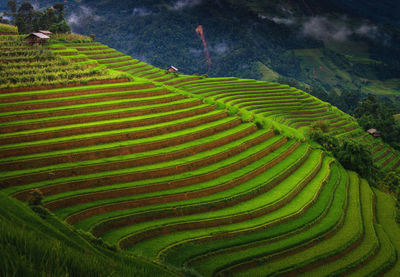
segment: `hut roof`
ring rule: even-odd
[[[366,131],[369,132],[367,133],[373,134],[379,131],[375,130],[377,129],[372,128]]]
[[[169,67],[172,69],[178,71],[178,69],[176,67],[172,66]]]
[[[35,37],[42,39],[50,39],[50,37],[42,33],[31,33],[31,34],[26,37],[26,38]]]
[[[40,33],[47,35],[53,34],[53,33],[47,30],[39,30]]]

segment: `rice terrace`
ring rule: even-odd
[[[362,129],[355,118],[299,89],[280,83],[230,77],[214,78],[202,75],[187,75],[158,68],[117,51],[82,35],[56,34],[41,44],[31,43],[13,26],[0,23],[0,206],[1,276],[400,276],[400,228],[397,222],[399,204],[395,190],[381,181],[400,170],[400,153],[380,138],[376,138]],[[346,149],[355,152],[367,149],[359,160],[347,156]],[[377,173],[381,179],[372,184]],[[369,161],[369,168],[363,167]]]

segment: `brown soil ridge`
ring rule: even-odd
[[[81,107],[69,108],[68,106],[64,109],[52,111],[44,111],[36,112],[32,109],[32,113],[22,114],[17,114],[4,116],[0,117],[0,123],[4,123],[8,122],[41,118],[62,116],[66,115],[83,114],[87,113],[94,112],[127,108],[167,103],[177,101],[186,98],[182,95],[175,95],[170,97],[164,97],[160,99],[146,99],[139,101],[132,101],[122,102],[114,104],[99,105],[93,106]],[[171,107],[163,106],[165,107],[152,108],[144,109],[137,112],[137,116],[146,114],[146,112],[150,113],[154,113],[158,111],[163,112],[172,111]],[[203,103],[199,100],[195,101],[191,101],[190,103],[197,103],[196,106]],[[175,105],[181,107],[181,104],[177,104]],[[20,128],[17,124],[15,128]]]
[[[201,130],[195,133],[192,133],[180,136],[177,138],[169,138],[161,141],[157,141],[136,145],[124,146],[78,153],[71,153],[52,156],[47,156],[17,161],[12,160],[8,162],[2,163],[0,165],[4,170],[19,170],[31,168],[33,164],[36,167],[43,167],[56,164],[89,160],[95,160],[115,156],[130,155],[128,154],[139,153],[154,150],[181,144],[197,139],[200,139],[229,129],[239,125],[242,121],[238,120],[234,120],[214,127]]]
[[[111,54],[114,52],[110,52],[109,55],[101,56],[100,57],[97,53],[95,54],[91,55],[87,55],[90,56],[87,58],[98,60],[113,58],[116,58],[125,56],[125,55],[121,53],[115,54]],[[97,54],[97,57],[96,55]]]
[[[197,243],[209,241],[219,239],[225,239],[260,231],[270,228],[275,226],[298,218],[305,214],[311,206],[315,204],[319,197],[326,183],[323,183],[320,187],[315,198],[309,203],[301,209],[301,211],[275,221],[270,222],[265,225],[259,226],[250,230],[244,229],[245,230],[236,231],[233,233],[224,233],[211,236],[203,238],[196,239],[190,242],[193,243]],[[326,207],[320,215],[315,219],[309,222],[301,227],[278,236],[279,237],[273,237],[266,240],[257,241],[257,245],[263,245],[285,239],[298,234],[305,231],[319,223],[324,219],[333,202],[333,195]],[[232,253],[243,250],[248,249],[253,247],[253,244],[246,244],[242,245],[237,245],[233,247],[210,253],[207,253],[191,259],[186,264],[194,264],[199,262],[205,259],[210,257],[215,256],[222,254]],[[336,190],[339,181],[337,181],[334,190]],[[327,179],[328,180],[331,176],[331,171]]]
[[[277,202],[259,209],[250,213],[244,213],[231,215],[230,217],[225,217],[212,219],[208,219],[194,222],[185,222],[155,227],[130,235],[120,240],[118,244],[123,250],[141,241],[159,236],[181,231],[185,231],[212,227],[241,222],[265,215],[274,211],[282,207],[295,198],[308,183],[319,171],[322,165],[321,161],[318,168],[310,175],[306,178],[302,180],[300,184],[292,191],[287,194],[284,198]],[[283,179],[273,183],[272,187],[278,185]],[[98,234],[96,229],[95,235]],[[258,195],[257,192],[254,196]],[[130,223],[136,223],[135,221]]]
[[[387,155],[391,153],[391,151],[389,148],[388,150],[378,156],[373,159],[374,162],[377,162],[387,156]]]
[[[89,81],[84,83],[80,82],[76,83],[60,84],[48,85],[44,86],[27,86],[23,87],[5,88],[0,88],[0,93],[8,93],[21,92],[25,92],[41,90],[46,90],[58,88],[65,88],[92,85],[110,84],[127,82],[131,81],[127,78],[119,78],[119,79],[97,80]]]
[[[211,180],[227,174],[254,162],[254,157],[249,157],[244,160],[240,161],[240,163],[231,165],[228,168],[220,169],[216,172],[208,173],[204,175],[191,177],[187,179],[173,181],[165,183],[161,183],[143,187],[130,188],[124,189],[125,193],[133,194],[158,191],[172,189],[178,187],[182,187],[191,185]],[[220,186],[213,187],[204,190],[185,193],[183,195],[186,199],[190,196],[197,196],[206,195],[227,189],[233,187],[246,180],[250,180],[262,172],[276,164],[288,156],[297,149],[299,142],[287,150],[283,155],[278,157],[269,163],[246,175],[236,180],[232,180]],[[75,215],[68,217],[67,221],[72,223],[82,217],[82,219],[90,216],[91,212],[95,214],[99,212],[102,213],[108,209],[107,205],[104,205],[101,211],[101,207],[97,207],[83,211]],[[281,138],[283,139],[270,146],[266,152],[258,153],[259,156],[268,154],[267,152],[271,153],[287,142],[286,138]],[[135,205],[138,203],[131,202],[127,202],[126,205]],[[100,231],[104,227],[98,226],[96,230]],[[110,208],[114,208],[114,204],[111,204]],[[170,197],[183,197],[180,195]],[[159,201],[156,197],[153,201]]]
[[[327,232],[318,237],[313,240],[284,250],[277,253],[271,254],[265,257],[263,257],[264,259],[268,258],[268,261],[272,261],[280,259],[293,255],[309,248],[315,245],[322,240],[326,240],[333,237],[340,229],[344,223],[345,213],[342,213],[341,217],[335,226]],[[243,262],[225,269],[221,269],[217,272],[214,272],[213,276],[225,276],[222,274],[231,274],[255,267],[260,264],[260,258],[254,258],[250,260],[248,258]],[[346,183],[346,188],[347,196],[345,204],[343,210],[347,210],[348,204],[348,193],[349,185],[350,184]],[[291,272],[285,272],[291,276],[290,274],[294,274],[302,272],[306,272],[307,270],[302,271],[301,269],[296,269]]]
[[[151,70],[152,68],[148,65],[143,65],[145,66],[138,67],[137,70],[133,70],[129,72],[130,74],[134,75],[144,71]]]
[[[290,114],[294,116],[303,115],[309,115],[318,114],[323,113],[321,114],[328,112],[328,110],[326,109],[321,109],[319,110],[307,111],[307,110],[296,112],[291,112]]]
[[[0,158],[5,158],[26,155],[36,154],[81,147],[99,144],[111,143],[119,141],[124,141],[160,135],[194,127],[221,119],[228,116],[227,112],[215,113],[217,114],[208,115],[186,122],[176,124],[166,127],[162,126],[140,131],[134,130],[127,132],[122,132],[117,134],[105,135],[97,137],[92,137],[51,143],[39,144],[28,146],[21,146],[0,150]]]
[[[96,103],[104,101],[122,100],[127,99],[143,98],[157,96],[161,96],[167,93],[163,91],[148,91],[150,92],[130,93],[125,93],[113,95],[109,95],[103,96],[102,95],[90,97],[72,99],[55,101],[48,102],[26,103],[20,103],[7,106],[2,108],[2,112],[10,112],[26,110],[42,109],[68,106],[82,104],[87,104]]]
[[[6,103],[24,101],[38,100],[49,99],[53,99],[63,97],[81,96],[86,95],[97,94],[111,92],[136,91],[140,94],[140,90],[148,89],[153,88],[157,91],[163,91],[168,94],[169,90],[156,88],[154,84],[149,83],[149,84],[134,85],[124,86],[108,87],[104,88],[99,87],[95,88],[88,88],[82,87],[84,88],[80,90],[62,91],[56,91],[47,93],[24,95],[19,95],[7,97],[8,98],[2,97],[0,99],[0,103]]]
[[[207,93],[207,95],[212,96],[217,96],[218,98],[227,97],[233,97],[244,98],[249,96],[256,97],[268,97],[278,93],[283,94],[289,90],[288,89],[283,88],[266,86],[267,85],[259,86],[261,85],[253,86],[240,86],[236,87],[235,83],[231,86],[227,86],[226,88],[216,87],[209,88],[207,89],[200,87],[200,90],[196,90],[195,88],[189,88],[188,91],[194,91],[198,94],[203,94]],[[291,96],[297,94],[290,94]],[[289,91],[294,92],[290,90]]]
[[[163,78],[155,79],[154,80],[154,81],[159,82],[165,82],[170,80],[174,78],[174,76],[172,75],[167,75],[164,77],[163,75]]]
[[[166,84],[164,85],[173,86],[180,83],[185,82],[196,80],[198,80],[201,78],[199,77],[190,77],[192,78],[188,78],[174,81],[164,83]]]
[[[80,168],[76,168],[64,170],[55,170],[50,172],[46,171],[38,172],[39,173],[26,174],[21,176],[17,176],[9,178],[1,179],[1,182],[14,183],[20,185],[24,185],[36,182],[38,182],[66,177],[70,177],[72,172],[72,176],[83,175],[101,172],[108,171],[117,170],[127,168],[132,168],[132,161],[121,161],[119,162],[110,163],[99,165],[89,166]],[[197,166],[197,164],[201,164],[200,160],[192,163],[193,168]],[[220,155],[210,156],[214,158],[208,158],[214,160],[218,160],[216,157],[220,158],[221,154]],[[249,142],[244,145],[251,145],[251,142]],[[235,148],[230,151],[234,152]]]
[[[127,62],[119,64],[114,64],[110,65],[108,64],[106,65],[108,69],[109,68],[116,68],[125,66],[132,65],[137,63],[137,61],[129,61],[131,62]]]
[[[306,156],[288,170],[269,183],[262,186],[243,195],[234,196],[228,200],[220,199],[213,202],[202,203],[194,205],[188,205],[180,207],[171,208],[167,208],[160,210],[145,212],[137,214],[132,214],[102,222],[92,230],[97,237],[109,230],[110,225],[116,228],[141,222],[162,218],[175,217],[216,210],[232,206],[244,201],[248,200],[258,195],[271,189],[297,169],[304,161]],[[184,200],[197,198],[217,193],[233,188],[250,180],[277,164],[281,160],[289,155],[292,151],[287,151],[284,157],[278,157],[257,169],[239,178],[214,187],[207,188],[202,190],[183,193],[176,195],[171,195],[171,201],[174,201],[175,196]],[[87,214],[100,209],[100,213],[104,213],[114,210],[112,209],[123,210],[137,207],[132,205],[142,204],[135,201],[115,203],[92,209],[81,212]],[[145,202],[145,198],[138,201],[143,203],[143,205],[150,205]],[[73,216],[67,218],[67,220],[72,219]],[[158,201],[156,197],[153,201]]]
[[[68,217],[66,222],[73,224],[79,221],[92,216],[113,211],[129,209],[149,205],[179,201],[205,196],[220,192],[236,186],[255,177],[254,171],[246,176],[228,182],[222,185],[196,191],[171,195],[143,199],[113,203],[91,208],[77,213]],[[201,205],[186,207],[182,207],[178,210],[171,208],[167,208],[160,211],[146,213],[146,215],[141,214],[139,219],[135,217],[136,222],[152,219],[170,217],[179,215],[196,213],[208,211],[219,208],[221,206],[216,203],[212,204],[208,202],[205,206]],[[133,220],[133,215],[128,216]],[[258,171],[257,174],[259,174],[263,171]]]
[[[151,169],[147,169],[140,171],[118,174],[102,176],[101,177],[86,179],[80,179],[65,183],[57,184],[61,187],[75,187],[84,188],[91,187],[94,183],[97,186],[104,186],[114,184],[132,182],[170,176],[205,167],[229,158],[232,153],[238,154],[244,151],[249,147],[254,146],[253,144],[259,143],[261,142],[256,139],[250,142],[222,152],[193,161],[173,166],[163,168]],[[7,183],[12,184],[24,185],[47,180],[49,176],[48,172],[44,173],[41,172],[25,176],[0,180],[2,184]],[[131,168],[130,164],[121,162],[122,163],[115,163],[110,165],[110,167],[115,166],[115,170],[119,170],[122,165],[126,166],[127,168]],[[67,177],[71,176],[69,171],[63,173],[67,173]],[[58,175],[62,175],[63,171],[58,171]],[[56,178],[54,182],[58,182]],[[263,138],[259,138],[260,141]],[[84,174],[83,177],[87,177]]]
[[[89,117],[84,120],[81,119],[76,122],[77,120],[73,118],[66,120],[59,120],[62,122],[50,122],[42,123],[42,128],[47,128],[52,126],[66,126],[62,130],[50,131],[45,130],[41,132],[34,133],[26,135],[16,135],[0,138],[0,145],[28,142],[64,137],[75,135],[109,131],[137,127],[141,127],[149,125],[153,125],[181,119],[207,113],[215,109],[212,105],[186,111],[183,111],[172,114],[165,115],[161,115],[157,117],[146,118],[138,120],[133,118],[132,120],[123,122],[109,123],[93,126],[86,126],[88,127],[81,126],[73,128],[67,128],[68,124],[81,123],[94,122],[98,120],[113,119],[110,115],[108,119],[106,115],[98,117]],[[117,114],[113,116],[116,118],[123,118],[124,116]],[[9,132],[9,128],[0,128],[0,132],[4,130]],[[129,116],[129,112],[124,115]],[[57,125],[50,123],[58,123]],[[131,112],[133,115],[135,112]]]
[[[126,58],[114,60],[110,60],[104,61],[101,59],[100,59],[96,61],[100,64],[108,64],[106,65],[110,64],[124,62],[130,61],[133,59],[130,57],[128,57]]]
[[[160,154],[143,158],[133,159],[129,161],[131,167],[140,166],[183,158],[194,153],[200,153],[229,143],[247,136],[255,132],[257,129],[255,125],[251,125],[250,127],[228,136],[199,145],[185,149],[165,154]],[[53,211],[57,209],[104,199],[116,198],[129,195],[129,190],[117,189],[118,190],[96,192],[71,196],[66,199],[65,198],[46,203],[44,206]]]
[[[71,181],[71,182],[53,185],[42,187],[40,189],[44,195],[51,195],[56,194],[67,191],[83,189],[87,188],[91,188],[94,186],[105,186],[110,184],[110,180],[115,179],[112,175],[107,181],[107,178],[103,179],[101,183],[97,179],[83,180]],[[176,144],[182,144],[185,139],[185,142],[190,141],[197,138],[192,136],[200,136],[204,134],[199,133],[183,136],[182,139],[176,139],[176,138],[169,140],[167,139],[163,141],[152,142],[146,145],[138,145],[139,151],[137,152],[142,152],[151,150],[158,149],[165,147],[172,146],[167,142],[172,141]],[[22,201],[26,201],[29,196],[30,190],[25,190],[17,193],[13,195],[18,199]],[[236,125],[240,123],[237,121],[232,121],[219,126],[217,127],[226,128],[232,128]],[[128,174],[126,175],[119,175],[118,180],[122,182],[129,182],[132,176]],[[1,186],[12,186],[16,184],[5,184],[5,183]],[[217,128],[210,128],[213,134]],[[133,176],[137,177],[137,172]],[[96,155],[97,151],[92,154]],[[128,149],[129,151],[132,149]],[[119,153],[120,155],[123,153]],[[173,182],[169,182],[169,184]]]

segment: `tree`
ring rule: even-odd
[[[358,172],[361,176],[366,178],[370,180],[375,179],[376,173],[376,169],[373,164],[373,160],[371,152],[367,148],[367,147],[360,143],[348,138],[342,138],[340,142],[340,146],[336,152],[335,151],[335,156],[345,168]]]
[[[380,183],[388,187],[392,192],[396,192],[399,193],[400,187],[400,175],[394,171],[389,171],[391,172],[387,173]]]
[[[32,5],[28,2],[23,2],[19,8],[18,9],[15,21],[15,23],[17,26],[20,33],[29,33],[33,31],[34,15],[34,9]]]
[[[19,8],[18,9],[18,13],[24,15],[30,15],[33,11],[34,9],[32,5],[28,2],[23,2]]]
[[[378,169],[374,166],[373,161],[372,155],[366,146],[356,141],[349,138],[341,138],[339,139],[332,135],[327,134],[323,133],[320,128],[309,129],[311,130],[309,134],[311,139],[317,142],[327,150],[331,152],[336,159],[347,169],[355,171],[363,177],[367,179],[372,182],[376,179],[378,173]]]
[[[34,189],[30,192],[30,196],[29,203],[31,205],[42,205],[42,201],[44,197],[42,192],[38,189]]]
[[[63,21],[58,23],[54,23],[48,28],[49,30],[50,31],[54,33],[69,33],[71,30],[69,26],[68,25],[65,20]]]
[[[355,110],[355,117],[357,118],[358,122],[363,129],[367,130],[371,128],[375,128],[381,132],[381,136],[384,141],[390,144],[395,148],[400,149],[400,123],[396,121],[393,115],[394,111],[387,105],[379,102],[375,97],[371,96],[360,102],[359,106]]]
[[[41,15],[39,18],[39,23],[37,29],[40,29],[49,30],[50,26],[55,23],[59,21],[57,21],[58,19],[55,10],[51,9],[46,9]]]
[[[65,13],[65,11],[64,4],[60,3],[56,3],[53,7],[56,15],[57,17],[57,21],[55,22],[59,23],[63,21],[64,21]]]
[[[54,33],[63,33],[70,32],[70,28],[65,20],[64,4],[60,3],[55,4],[54,7],[47,9],[43,11],[35,11],[32,5],[28,2],[23,2],[17,10],[16,1],[9,1],[12,8],[16,10],[15,14],[14,12],[15,24],[21,33],[29,33],[34,31],[43,30],[49,30]]]

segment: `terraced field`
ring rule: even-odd
[[[0,35],[18,35],[18,28],[14,26],[6,24],[0,23]]]
[[[317,120],[325,120],[329,128],[329,133],[339,136],[348,136],[361,141],[370,146],[376,165],[385,170],[395,170],[400,168],[400,153],[384,143],[380,140],[376,140],[370,137],[359,127],[354,119],[340,111],[335,107],[297,89],[284,85],[262,81],[248,80],[233,78],[205,78],[180,74],[169,74],[165,71],[126,56],[115,50],[98,43],[82,43],[78,44],[66,43],[53,46],[67,53],[73,53],[87,56],[88,58],[108,67],[116,70],[125,72],[137,78],[144,78],[154,82],[159,82],[183,93],[188,93],[192,96],[217,102],[226,107],[232,107],[250,112],[254,115],[269,119],[284,125],[303,131]]]
[[[55,54],[51,51],[38,46],[29,46],[24,40],[24,36],[14,35],[4,36],[6,35],[0,35],[0,59],[1,63],[0,72],[0,91],[4,92],[17,91],[27,91],[48,88],[59,87],[63,87],[67,85],[77,85],[85,83],[97,84],[119,82],[128,80],[129,76],[121,73],[113,74],[106,70],[95,62],[88,62],[87,56],[77,57],[61,57]]]
[[[67,66],[96,63],[131,74],[131,79],[109,84],[79,84],[75,86],[28,91],[2,90],[0,96],[0,191],[22,201],[29,201],[33,189],[40,189],[44,196],[43,205],[66,222],[126,251],[163,264],[184,275],[222,276],[309,275],[318,276],[351,274],[355,276],[387,274],[394,277],[399,271],[397,230],[390,227],[395,219],[385,216],[384,210],[395,211],[388,195],[370,189],[368,183],[353,172],[346,171],[336,160],[319,149],[314,148],[296,134],[318,118],[329,121],[330,132],[339,136],[350,133],[374,146],[376,163],[388,168],[397,168],[400,164],[397,154],[381,143],[361,134],[356,124],[335,108],[293,88],[277,84],[232,78],[207,78],[171,74],[133,59],[97,43],[51,44],[52,51],[68,60]],[[3,45],[13,46],[13,40],[9,37],[2,37]],[[265,124],[255,124],[259,118],[266,119]],[[277,132],[279,126],[285,126],[285,132]],[[246,118],[245,112],[251,113],[254,118]]]
[[[208,78],[203,80],[184,81],[174,85],[175,88],[197,95],[202,98],[211,99],[224,105],[246,110],[252,113],[256,116],[260,116],[274,121],[301,131],[305,130],[317,120],[325,121],[328,126],[328,132],[336,136],[347,136],[361,141],[368,145],[372,152],[375,164],[379,167],[385,170],[395,170],[400,168],[400,153],[384,143],[379,139],[375,139],[365,133],[358,125],[355,120],[329,104],[321,101],[312,96],[294,88],[288,86],[275,83],[262,82],[253,80],[242,80],[234,78],[228,79],[224,79],[223,82],[219,82],[218,78]]]

